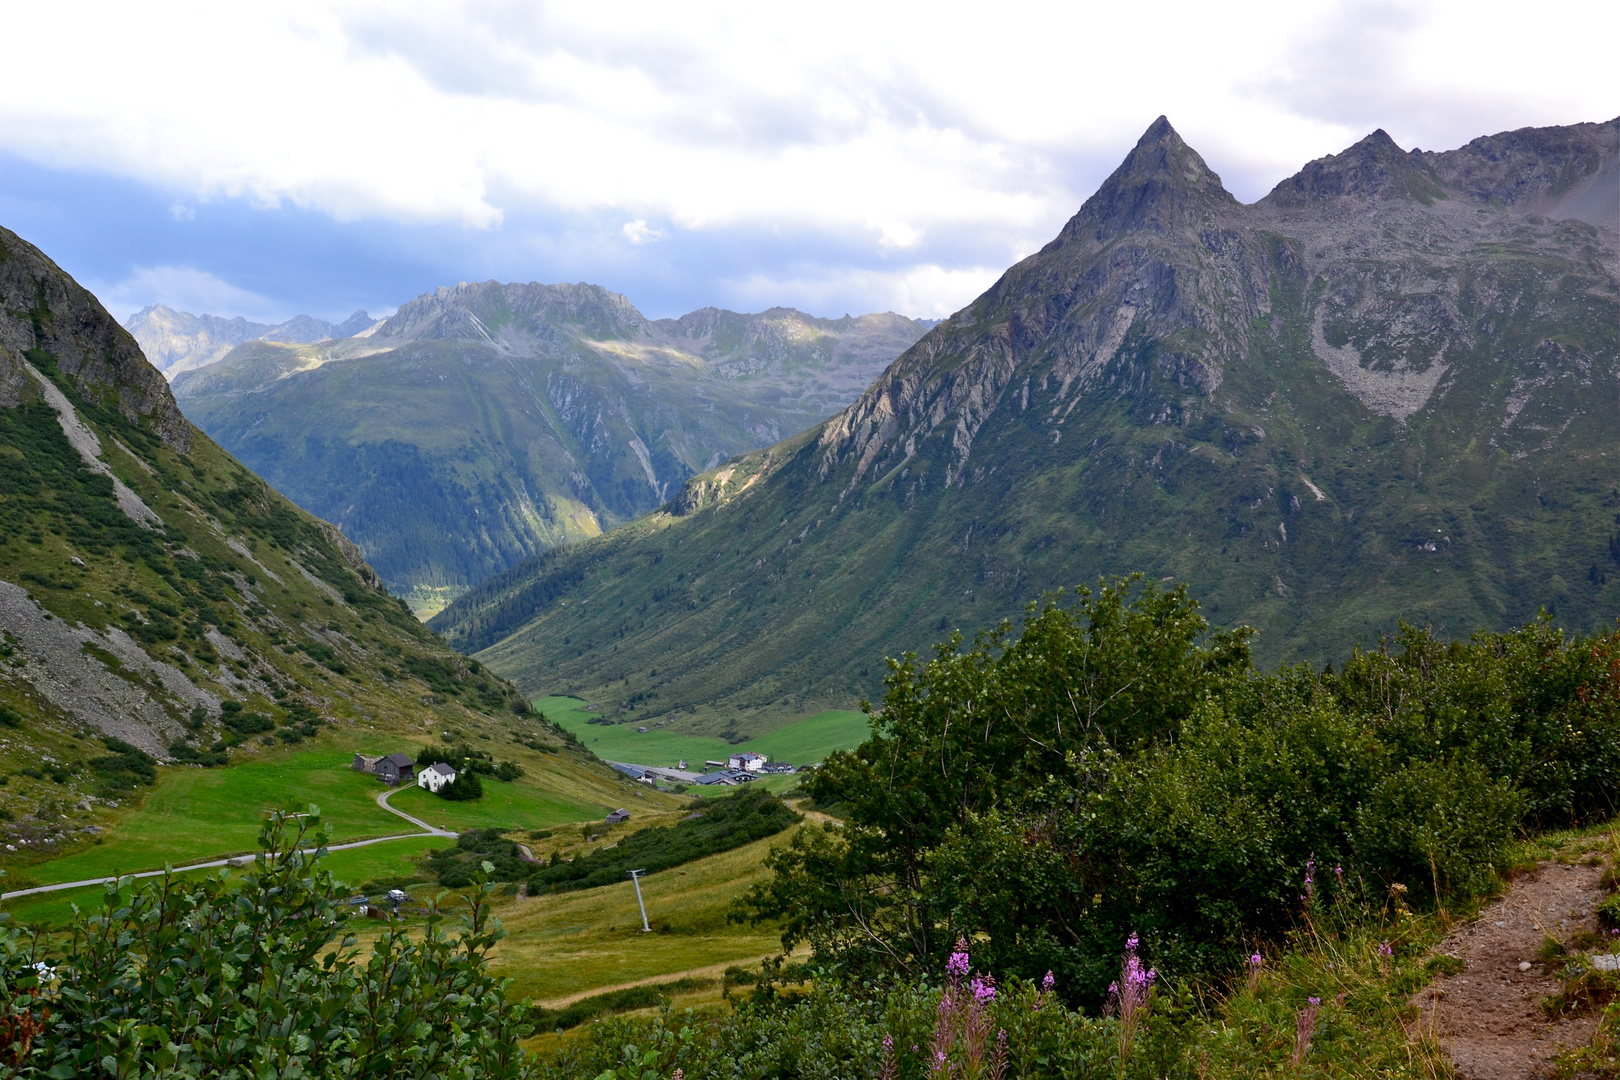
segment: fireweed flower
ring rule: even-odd
[[[1382,957],[1389,958],[1393,958],[1393,950],[1389,942],[1385,941],[1378,946],[1378,954]]]
[[[1055,984],[1055,980],[1053,972],[1049,970],[1042,981],[1041,988],[1044,993],[1050,993],[1054,990]]]
[[[948,978],[953,981],[964,979],[968,975],[970,964],[968,949],[965,939],[959,939],[948,961],[946,970]]]
[[[986,975],[973,977],[971,988],[975,1002],[979,1006],[987,1005],[995,1000],[996,993],[993,976]]]
[[[1321,1003],[1321,997],[1309,997],[1307,1007],[1299,1011],[1296,1018],[1296,1034],[1293,1055],[1293,1062],[1297,1067],[1308,1053],[1316,1025]]]

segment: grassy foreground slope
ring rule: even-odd
[[[883,656],[926,647],[952,627],[990,626],[1048,591],[1135,570],[1188,583],[1217,625],[1254,625],[1263,663],[1334,658],[1393,629],[1399,616],[1452,636],[1521,624],[1545,604],[1567,627],[1592,630],[1620,612],[1620,423],[1620,249],[1615,235],[1620,121],[1495,135],[1446,154],[1404,153],[1382,132],[1304,169],[1255,206],[1241,205],[1162,119],[1052,242],[907,351],[853,406],[820,427],[695,478],[665,510],[493,578],[444,611],[431,625],[530,692],[573,693],[636,725],[668,719],[688,734],[757,733],[794,716],[879,696]],[[1604,188],[1606,200],[1560,209],[1559,199],[1584,185]]]

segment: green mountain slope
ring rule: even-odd
[[[266,742],[277,746],[330,732],[329,721],[381,742],[450,729],[565,747],[556,730],[536,719],[510,685],[443,647],[379,582],[356,548],[332,526],[294,507],[184,419],[164,379],[96,300],[34,247],[0,229],[0,801],[3,838],[58,843],[65,812],[91,794],[141,787],[156,776],[152,763],[251,759]],[[612,788],[607,769],[569,745],[554,758]]]
[[[530,692],[577,693],[622,719],[677,715],[694,732],[753,715],[755,726],[878,693],[882,655],[924,647],[955,626],[986,626],[1049,590],[1131,570],[1188,582],[1216,624],[1253,624],[1262,660],[1325,659],[1392,628],[1400,615],[1453,635],[1521,623],[1546,604],[1570,627],[1594,627],[1620,612],[1620,285],[1617,281],[1620,121],[1499,134],[1447,153],[1402,153],[1383,132],[1307,167],[1254,206],[1240,204],[1162,118],[1055,239],[909,350],[844,412],[806,433],[692,479],[667,511],[504,573],[470,592],[430,624]]]
[[[693,474],[818,422],[854,400],[876,374],[921,336],[929,324],[891,314],[828,320],[781,308],[749,316],[709,308],[674,320],[648,321],[624,297],[590,285],[489,284],[438,290],[412,301],[367,337],[307,346],[248,342],[217,363],[178,377],[174,390],[187,416],[301,506],[342,526],[394,591],[428,612],[473,583],[560,543],[590,537],[660,506]]]

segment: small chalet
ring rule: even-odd
[[[606,823],[610,825],[617,824],[627,821],[630,816],[629,812],[624,808],[620,808],[608,814],[605,819]]]
[[[448,763],[439,762],[421,771],[417,777],[417,785],[436,794],[443,787],[454,782],[456,777],[456,772]]]
[[[379,777],[385,784],[394,785],[411,782],[415,781],[414,760],[410,755],[398,753],[379,757],[356,753],[351,768],[357,771],[369,772]]]
[[[763,771],[769,759],[767,755],[749,752],[731,755],[728,760],[729,769],[734,771],[759,772]]]

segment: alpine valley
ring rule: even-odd
[[[694,474],[816,424],[844,407],[933,324],[889,314],[820,320],[786,308],[748,315],[708,308],[674,319],[648,320],[622,296],[597,286],[484,283],[438,289],[406,304],[391,318],[363,336],[303,345],[256,341],[240,345],[219,361],[176,377],[174,391],[188,417],[300,506],[341,526],[393,591],[427,616],[472,584],[564,542],[587,539],[665,504]]]
[[[323,759],[316,779],[341,768],[357,748],[386,753],[452,730],[465,742],[500,738],[532,779],[586,807],[619,798],[613,774],[538,716],[511,685],[447,648],[386,590],[351,542],[274,491],[184,418],[165,379],[101,305],[38,249],[0,228],[0,786],[0,832],[5,862],[30,864],[119,824],[94,799],[113,807],[159,779],[155,765],[232,766],[259,761],[307,741]],[[215,819],[188,857],[216,856],[237,844]],[[242,810],[254,830],[261,800],[285,809],[275,788],[253,793]],[[148,869],[166,857],[149,853],[107,862],[115,869]],[[307,808],[312,793],[294,783],[291,808]],[[163,769],[166,782],[188,771]]]
[[[1332,660],[1395,631],[1401,616],[1449,637],[1524,623],[1545,606],[1570,631],[1609,624],[1620,600],[1620,121],[1499,133],[1447,152],[1403,151],[1382,131],[1301,169],[1252,206],[1240,203],[1162,117],[1054,239],[899,357],[851,406],[805,432],[692,477],[668,506],[597,538],[551,551],[472,588],[429,625],[530,692],[579,693],[620,719],[713,733],[740,716],[754,731],[813,709],[878,696],[888,657],[1018,614],[1048,591],[1135,571],[1188,586],[1213,624],[1256,627],[1255,655],[1265,663]]]

